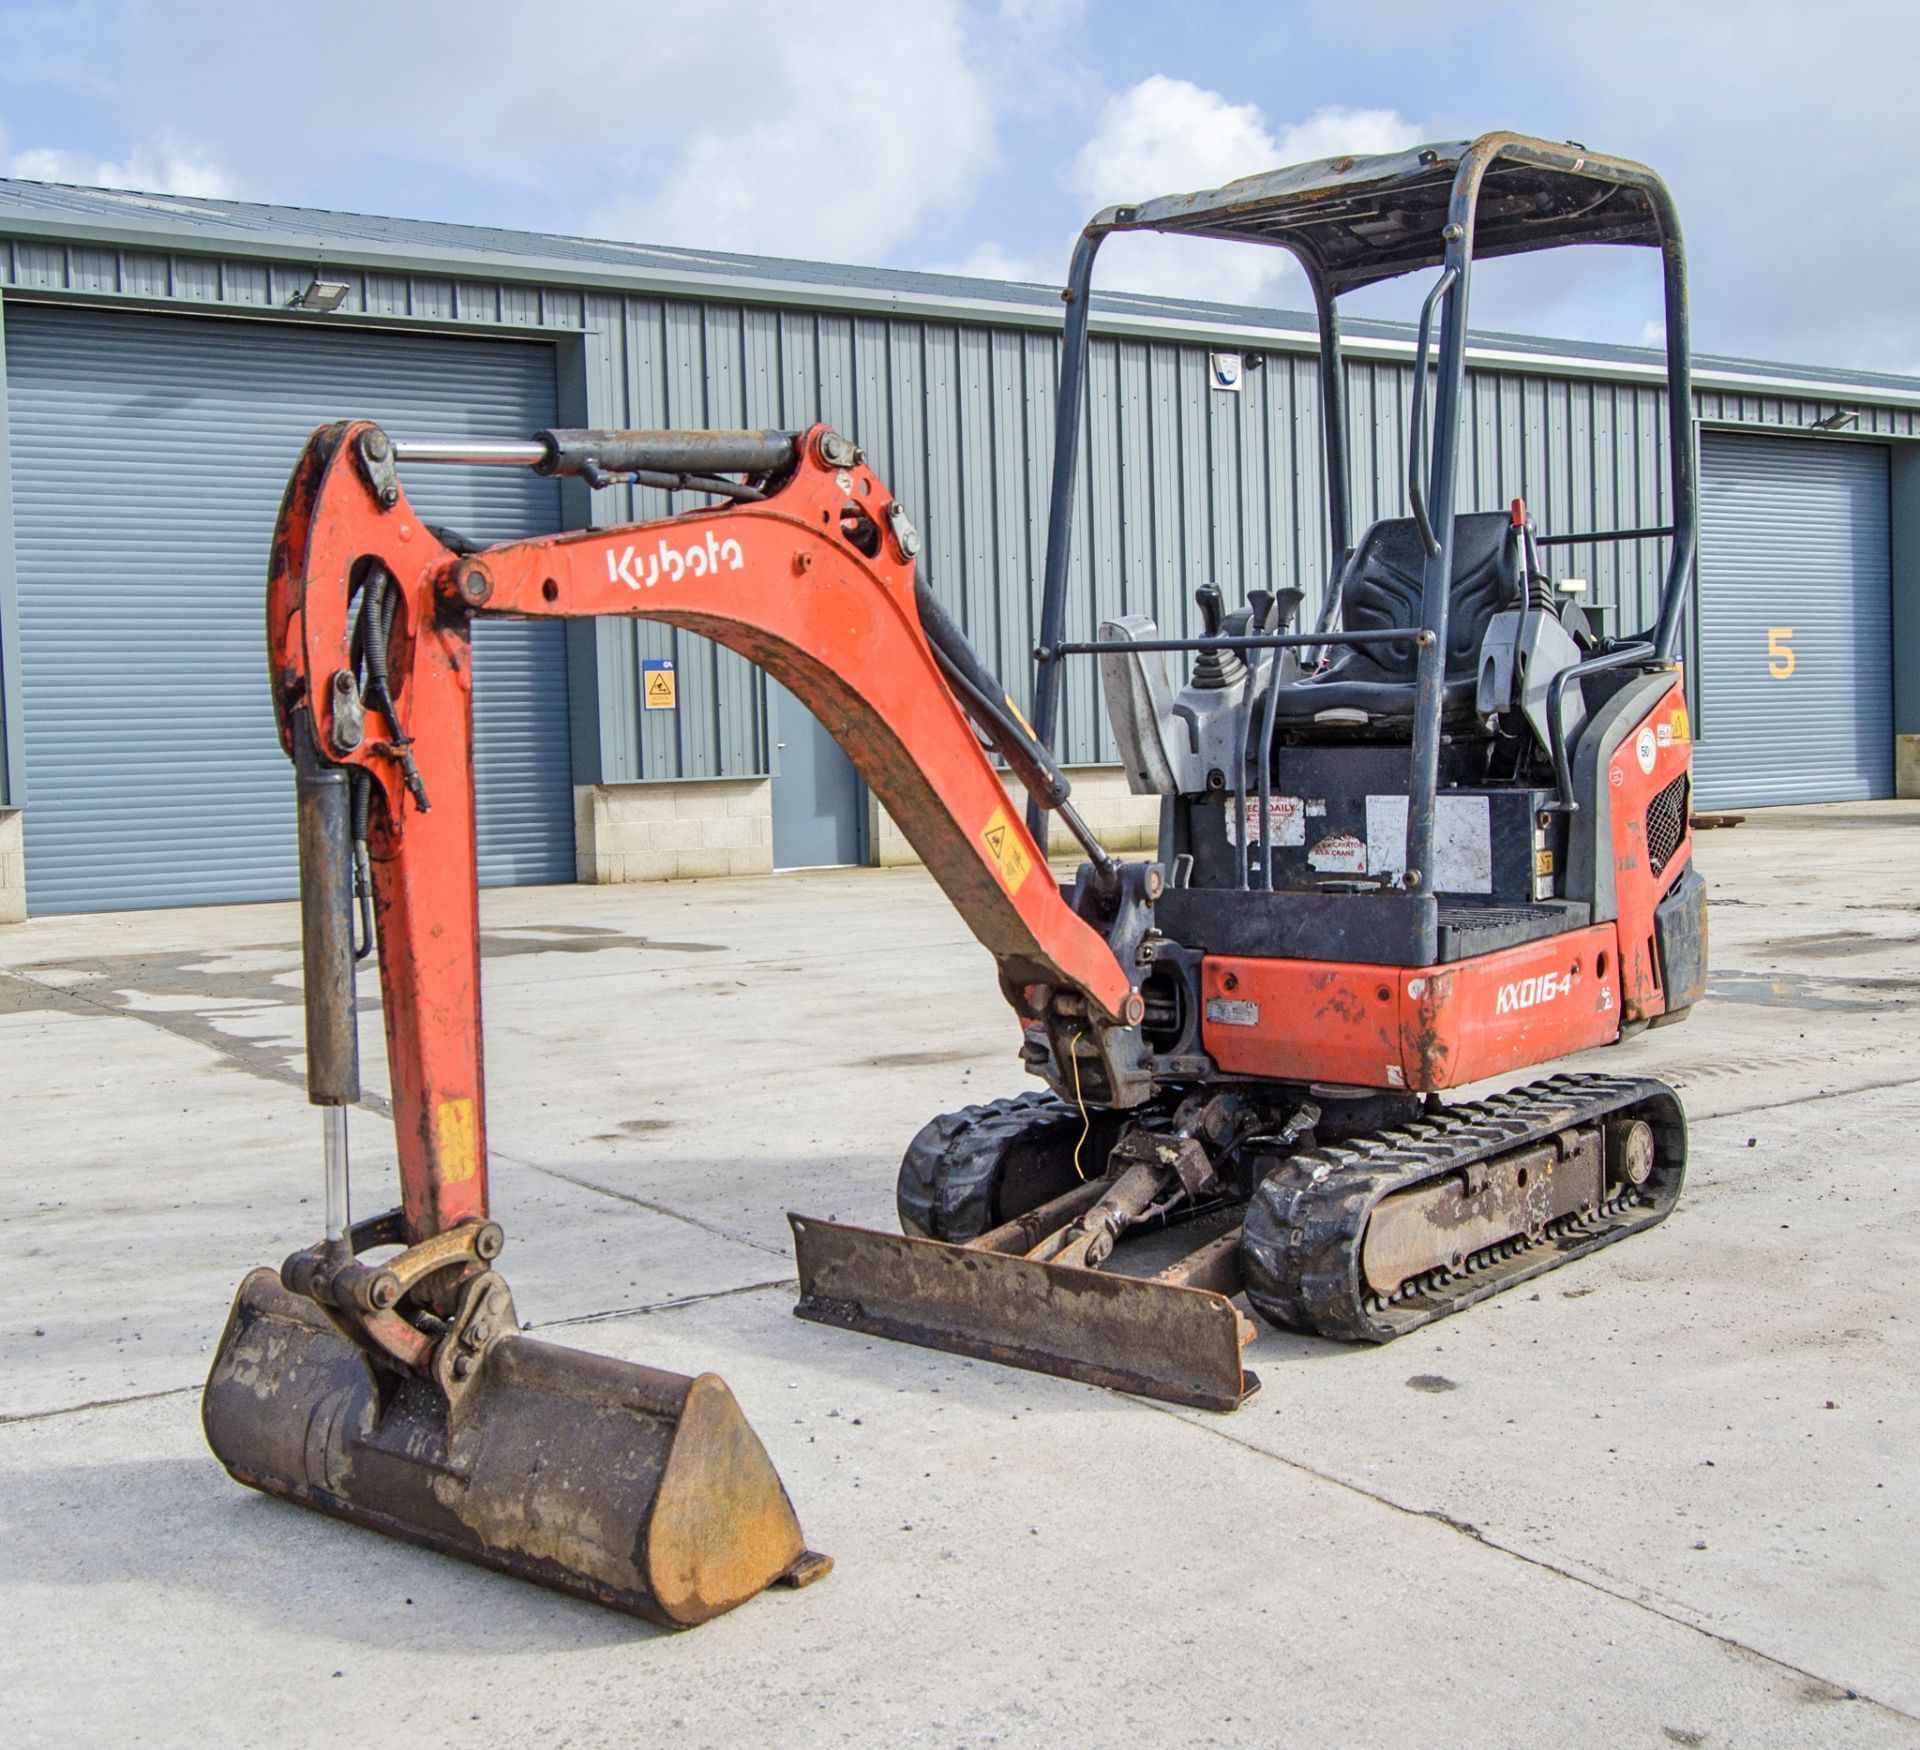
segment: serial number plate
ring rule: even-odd
[[[1259,1025],[1260,1013],[1258,1003],[1249,1000],[1214,997],[1207,1000],[1206,1015],[1208,1020],[1217,1024],[1250,1027]]]

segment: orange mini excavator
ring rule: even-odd
[[[1276,1325],[1379,1342],[1662,1220],[1681,1190],[1686,1126],[1673,1090],[1641,1075],[1563,1074],[1451,1105],[1441,1091],[1537,1066],[1683,1016],[1705,985],[1706,896],[1689,858],[1689,722],[1675,653],[1695,552],[1695,489],[1683,250],[1670,196],[1650,170],[1574,146],[1500,134],[1381,157],[1335,159],[1096,216],[1070,274],[1038,676],[1031,726],[934,598],[907,511],[838,432],[556,431],[501,444],[414,445],[352,420],[316,432],[289,485],[273,549],[268,626],[273,697],[298,788],[311,1099],[324,1108],[329,1212],[321,1241],[243,1283],[205,1395],[210,1442],[237,1478],[314,1507],[668,1622],[691,1623],[826,1564],[808,1552],[774,1471],[724,1386],[567,1351],[520,1335],[487,1208],[469,644],[475,617],[641,616],[703,634],[745,655],[794,692],[838,740],[995,963],[1040,1090],[932,1120],[905,1150],[896,1235],[794,1217],[803,1317],[1223,1410],[1250,1391],[1238,1294]],[[1173,232],[1287,248],[1305,268],[1318,309],[1332,587],[1318,625],[1296,630],[1297,589],[1256,590],[1232,609],[1202,588],[1203,635],[1170,639],[1135,617],[1066,638],[1066,576],[1095,249],[1121,231]],[[1524,507],[1461,509],[1469,277],[1474,258],[1584,243],[1652,246],[1665,270],[1670,482],[1659,527],[1539,532]],[[396,469],[430,462],[492,463],[703,494],[714,503],[671,520],[475,549],[418,519]],[[1351,532],[1338,297],[1419,270],[1435,270],[1414,343],[1405,514]],[[1133,788],[1162,798],[1158,858],[1119,861],[1086,828],[1049,749],[1063,661],[1097,662],[1115,742]],[[358,1096],[352,968],[377,936],[400,1163],[401,1207],[357,1224],[347,1216],[345,1110]],[[1656,621],[1645,633],[1601,637],[1547,579],[1541,550],[1563,541],[1668,543]],[[1085,848],[1072,879],[1056,883],[1042,846],[1049,813]],[[1023,819],[994,756],[1031,799]]]

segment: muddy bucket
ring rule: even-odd
[[[271,1270],[257,1269],[241,1284],[203,1395],[203,1422],[210,1446],[237,1481],[377,1531],[670,1626],[696,1625],[739,1605],[777,1581],[804,1585],[832,1565],[807,1549],[781,1480],[724,1382],[711,1373],[690,1377],[503,1333],[451,1393],[429,1377],[377,1368],[312,1299],[289,1291]]]

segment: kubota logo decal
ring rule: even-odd
[[[661,537],[654,552],[642,553],[631,544],[618,554],[609,548],[606,555],[610,582],[623,582],[632,590],[654,587],[663,577],[675,583],[688,573],[697,578],[715,573],[723,567],[733,570],[744,569],[744,554],[739,540],[730,537],[721,542],[710,530],[703,541],[683,550],[672,547]]]
[[[1499,986],[1496,998],[1496,1015],[1503,1015],[1525,1010],[1570,994],[1574,984],[1573,973],[1555,974],[1550,972]]]

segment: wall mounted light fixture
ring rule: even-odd
[[[340,307],[350,291],[349,283],[315,277],[290,303],[289,307],[312,313],[332,313]]]

